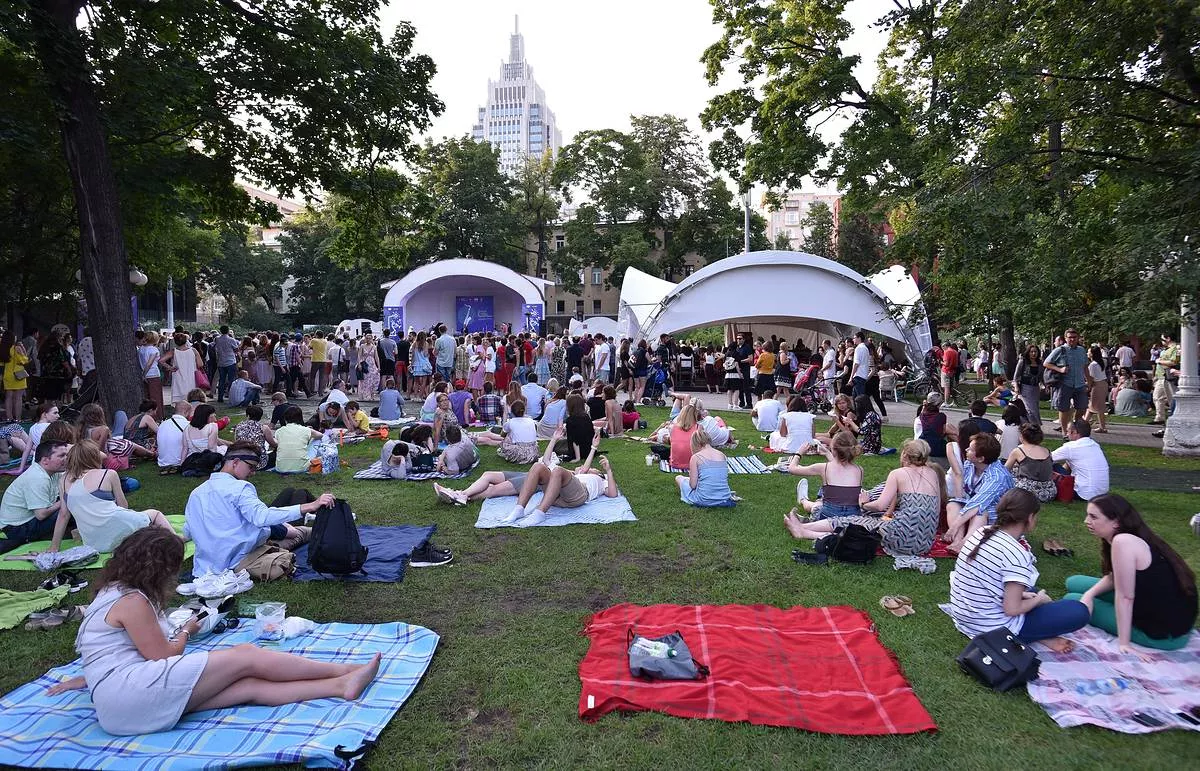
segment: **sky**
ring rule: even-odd
[[[609,0],[603,3],[557,0],[466,0],[434,2],[393,1],[380,16],[387,35],[399,20],[407,20],[417,28],[416,49],[433,57],[438,71],[431,86],[447,106],[428,134],[436,139],[470,133],[478,108],[486,103],[488,78],[499,79],[501,62],[507,57],[516,15],[525,41],[526,57],[556,116],[565,143],[581,130],[609,128],[627,131],[630,115],[670,114],[686,118],[693,130],[706,139],[698,117],[709,99],[723,89],[708,87],[700,59],[706,47],[720,40],[722,29],[713,23],[708,0]],[[846,13],[856,30],[846,49],[864,56],[858,77],[869,84],[875,77],[874,59],[884,43],[881,34],[868,26],[892,4],[886,0],[852,0]],[[740,85],[736,77],[723,83],[727,88]]]

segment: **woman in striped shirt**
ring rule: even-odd
[[[999,500],[994,524],[978,529],[967,538],[950,577],[950,595],[951,615],[958,630],[970,637],[1004,626],[1025,642],[1039,641],[1058,652],[1070,651],[1072,644],[1059,636],[1081,628],[1088,623],[1090,614],[1084,603],[1074,599],[1054,601],[1047,593],[1036,586],[1039,575],[1024,537],[1035,528],[1040,504],[1033,494],[1021,489],[1009,489]]]

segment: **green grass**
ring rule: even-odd
[[[436,504],[428,483],[353,482],[350,468],[326,478],[258,476],[254,479],[264,500],[297,481],[348,498],[364,524],[438,523],[437,542],[455,549],[453,567],[410,571],[402,584],[275,583],[254,588],[247,601],[283,600],[291,613],[322,621],[378,622],[399,620],[435,629],[443,639],[424,681],[366,759],[370,768],[417,766],[657,767],[666,758],[681,766],[703,768],[799,766],[815,768],[882,765],[897,768],[1171,767],[1200,752],[1200,737],[1179,731],[1135,737],[1090,728],[1060,729],[1022,692],[994,695],[960,673],[952,660],[966,642],[935,604],[947,599],[947,560],[930,576],[894,571],[889,558],[867,566],[800,567],[788,557],[797,544],[786,534],[780,518],[794,502],[794,478],[782,475],[730,478],[745,501],[733,509],[697,510],[679,504],[670,477],[644,465],[645,444],[614,440],[605,442],[622,488],[640,521],[609,526],[475,531],[478,504],[457,509]],[[607,716],[594,725],[578,720],[578,666],[588,643],[579,633],[589,613],[617,603],[764,603],[780,606],[852,605],[872,614],[883,642],[896,653],[918,696],[940,726],[933,735],[862,738],[819,735],[790,730],[644,714]],[[0,691],[7,691],[72,658],[73,625],[47,633],[0,633]],[[1097,546],[1082,526],[1083,506],[1054,504],[1045,508],[1036,537],[1055,536],[1077,552],[1073,559],[1040,558],[1043,585],[1057,594],[1070,573],[1099,573]],[[1186,527],[1200,497],[1144,490],[1119,490],[1134,501],[1154,527],[1200,569],[1200,543]],[[159,476],[145,465],[133,473],[144,482],[131,503],[178,514],[196,480]],[[1169,460],[1149,449],[1106,445],[1112,462],[1154,468],[1200,469],[1195,461]],[[916,602],[917,615],[898,620],[877,606],[882,594],[908,594]],[[867,484],[881,481],[896,464],[894,457],[864,459]],[[365,467],[379,446],[371,442],[342,451],[353,468]],[[36,585],[37,575],[0,572],[0,586],[25,590]],[[758,440],[744,413],[730,417],[744,440]],[[896,445],[906,436],[905,427],[885,426],[885,443]],[[483,468],[510,468],[485,448]],[[666,410],[647,410],[652,425]]]

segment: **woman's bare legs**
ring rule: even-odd
[[[483,431],[470,434],[470,438],[477,444],[488,446],[499,446],[504,442],[502,437],[490,431]]]
[[[367,664],[359,665],[320,662],[286,653],[264,650],[248,643],[229,649],[210,652],[204,671],[194,687],[185,711],[190,712],[247,704],[274,706],[313,699],[338,697],[350,700],[357,699],[378,673],[381,656],[377,653]]]
[[[452,495],[468,499],[484,499],[494,497],[515,496],[518,492],[511,483],[504,478],[503,472],[495,471],[488,471],[483,474],[465,490],[460,491],[435,483],[435,487],[439,487]]]

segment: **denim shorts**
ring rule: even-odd
[[[1084,386],[1076,388],[1062,386],[1052,389],[1052,406],[1056,411],[1063,412],[1071,410],[1082,411],[1087,408],[1088,400],[1088,389]]]
[[[838,517],[852,517],[862,515],[862,511],[859,505],[841,504],[821,502],[823,503],[813,511],[812,516],[813,521]]]

